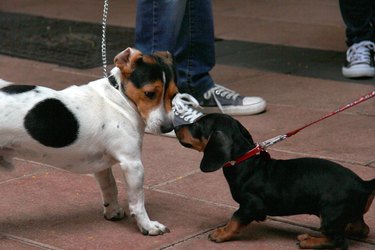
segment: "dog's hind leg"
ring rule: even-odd
[[[11,160],[12,158],[13,157],[9,157],[10,151],[5,149],[1,149],[0,147],[0,171],[3,170],[10,171],[14,169],[14,166]]]
[[[308,234],[302,234],[297,237],[298,241],[298,246],[302,249],[319,249],[323,248],[324,249],[328,249],[335,248],[335,244],[333,240],[323,235],[319,237],[317,236],[312,236]],[[341,249],[346,249],[344,248],[338,248]]]
[[[119,206],[118,201],[118,192],[116,183],[111,168],[109,168],[96,173],[95,172],[95,177],[100,187],[102,195],[104,210],[104,219],[115,221],[120,220],[125,217],[124,210]]]
[[[348,249],[348,245],[345,236],[345,229],[349,221],[348,215],[352,213],[345,204],[340,205],[336,204],[333,206],[326,206],[324,210],[321,213],[321,231],[324,236],[318,240],[313,238],[302,241],[300,241],[300,247],[303,248],[302,246],[310,245],[311,248],[331,248],[337,249],[344,250]]]

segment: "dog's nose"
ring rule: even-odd
[[[171,122],[170,124],[161,126],[161,132],[163,133],[167,133],[173,130],[174,128],[173,124]]]

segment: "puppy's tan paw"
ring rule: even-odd
[[[324,236],[319,237],[315,237],[308,234],[304,234],[300,235],[296,238],[300,241],[296,244],[302,249],[330,249],[334,248],[335,245],[333,241],[332,241],[328,238]]]
[[[218,228],[211,233],[209,234],[208,238],[212,241],[218,243],[224,242],[233,239],[234,235],[231,233],[227,232],[225,227],[220,227],[222,228]]]

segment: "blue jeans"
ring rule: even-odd
[[[211,88],[215,84],[208,72],[214,67],[215,63],[214,30],[211,0],[137,0],[136,28],[135,47],[144,53],[148,54],[157,51],[168,51],[173,54],[177,72],[177,85],[180,92],[186,92],[191,94],[198,99],[202,98],[204,92]]]
[[[346,25],[346,32],[347,40],[346,42],[348,46],[358,43],[365,40],[375,42],[375,0],[340,0],[340,8],[343,19]]]

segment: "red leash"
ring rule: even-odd
[[[268,140],[262,142],[258,144],[256,144],[256,147],[252,149],[234,161],[231,161],[224,164],[224,168],[225,167],[233,166],[261,152],[266,152],[267,148],[296,134],[302,130],[310,126],[330,117],[334,115],[352,107],[370,99],[371,98],[375,96],[375,91],[373,91],[369,93],[350,103],[344,106],[343,106],[336,110],[324,116],[319,119],[312,122],[297,129],[289,132],[285,134],[277,136]]]

